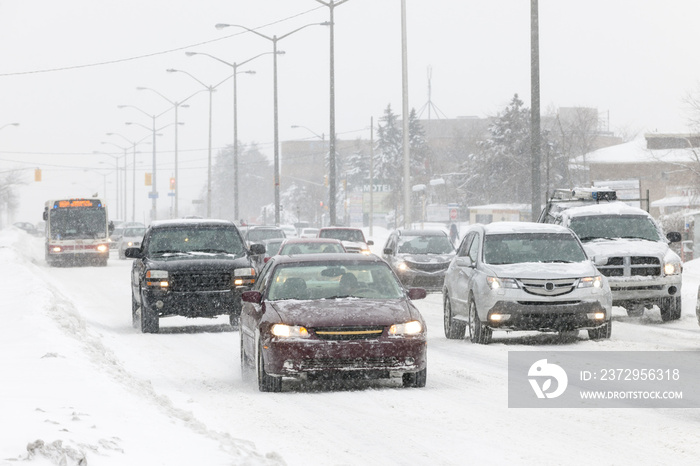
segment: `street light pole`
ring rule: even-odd
[[[241,25],[227,24],[220,23],[215,26],[218,29],[229,27],[236,27],[244,29],[272,42],[273,46],[273,117],[274,121],[273,125],[274,135],[274,192],[275,214],[275,224],[280,225],[280,171],[279,148],[278,111],[278,96],[277,73],[277,42],[307,27],[317,25],[328,25],[328,23],[313,23],[304,25],[281,36],[267,36],[255,30]]]
[[[238,166],[239,160],[238,135],[237,124],[237,73],[255,74],[255,71],[249,70],[239,72],[237,68],[263,55],[269,54],[273,52],[265,52],[243,61],[239,63],[236,62],[230,63],[207,53],[197,52],[185,52],[186,56],[202,55],[207,56],[224,64],[231,67],[233,71],[233,138],[234,156],[233,160],[234,178],[234,218],[237,222],[239,219],[239,172]],[[282,55],[285,52],[277,52]]]
[[[329,22],[330,28],[330,94],[329,99],[330,103],[329,140],[329,204],[330,226],[336,226],[336,193],[337,189],[336,182],[336,142],[335,119],[335,96],[334,73],[334,8],[344,3],[349,0],[341,0],[337,1],[331,0],[327,2],[320,0],[315,1],[328,7],[330,16]]]
[[[157,115],[146,112],[138,107],[131,105],[119,105],[118,108],[132,108],[151,118],[152,122],[152,133],[153,131],[152,140],[152,169],[151,184],[152,188],[150,196],[152,200],[151,221],[157,220],[157,198],[158,194],[157,190],[156,155],[156,118],[164,114],[166,112],[163,112]]]
[[[175,184],[173,192],[174,198],[173,217],[178,218],[179,195],[178,192],[179,188],[178,165],[178,134],[179,118],[178,113],[179,107],[188,107],[183,103],[201,91],[199,91],[180,101],[173,101],[169,99],[164,95],[156,90],[148,87],[137,87],[137,90],[148,90],[158,95],[171,104],[174,109],[175,118],[174,151],[174,174]]]
[[[119,219],[124,214],[120,212],[121,206],[120,207],[119,184],[119,160],[120,156],[116,156],[105,152],[93,151],[93,154],[100,155],[105,155],[114,159],[115,161],[115,196],[116,214]],[[124,150],[126,156],[126,149],[119,146],[117,146]],[[106,190],[105,195],[106,197]]]

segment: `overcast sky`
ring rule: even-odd
[[[205,56],[186,57],[185,51],[205,52],[228,62],[239,62],[272,50],[272,42],[238,28],[215,29],[217,23],[241,24],[269,36],[281,36],[304,25],[328,20],[329,9],[313,0],[139,0],[102,1],[88,0],[0,0],[0,127],[18,121],[21,126],[0,129],[0,170],[25,167],[28,181],[35,165],[43,168],[43,190],[53,182],[71,192],[107,188],[108,197],[114,195],[114,181],[109,171],[115,160],[94,151],[122,154],[127,140],[104,133],[119,133],[129,140],[149,139],[150,131],[126,121],[151,127],[151,119],[138,110],[117,105],[134,105],[150,115],[165,113],[157,119],[157,128],[175,122],[171,104],[153,92],[136,90],[138,86],[153,88],[175,103],[205,88],[185,73],[166,73],[168,67],[187,71],[208,86],[216,84],[231,76],[231,68]],[[697,88],[700,64],[696,58],[697,38],[695,22],[700,13],[700,3],[694,0],[540,0],[541,109],[574,106],[596,107],[609,122],[611,132],[687,132],[683,96]],[[530,106],[530,3],[526,0],[407,0],[409,83],[409,104],[426,118],[430,75],[432,117],[491,116],[501,111],[516,92]],[[370,118],[378,119],[389,103],[397,114],[401,109],[400,0],[350,0],[335,9],[336,59],[336,128],[339,138],[368,137]],[[278,49],[286,52],[278,58],[280,140],[327,136],[329,107],[329,29],[313,25],[278,41]],[[267,54],[238,69],[255,71],[256,75],[238,74],[239,141],[256,141],[267,155],[273,152],[272,54]],[[181,206],[198,197],[205,178],[208,141],[208,99],[205,91],[189,99],[190,107],[180,109],[179,145]],[[227,80],[213,95],[213,152],[233,142],[232,82]],[[173,169],[174,132],[171,124],[157,140],[159,184],[162,199]],[[137,165],[140,181],[151,166],[150,146],[142,146]],[[146,189],[140,186],[139,204],[147,205]],[[41,189],[31,184],[24,190],[27,198]]]

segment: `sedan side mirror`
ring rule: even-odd
[[[369,240],[365,243],[369,246],[375,245],[374,244],[373,240]]]
[[[262,301],[262,294],[258,291],[254,291],[250,290],[248,291],[244,291],[241,295],[241,297],[242,301],[256,304],[260,304]]]
[[[422,288],[409,288],[408,291],[408,295],[409,299],[414,300],[424,299],[427,295],[426,289]]]
[[[392,255],[393,253],[393,249],[389,248],[384,248],[383,251],[384,254],[387,255]]]

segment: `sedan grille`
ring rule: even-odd
[[[170,274],[169,289],[176,292],[211,291],[226,291],[231,290],[231,274],[227,272],[204,272],[192,271],[190,272],[176,272]]]
[[[651,256],[626,256],[624,257],[610,257],[605,265],[598,266],[600,273],[608,277],[641,276],[661,276],[661,262],[659,258]]]
[[[576,285],[577,279],[556,279],[552,280],[540,279],[522,279],[520,282],[525,292],[535,295],[542,296],[560,296],[572,292]]]
[[[301,366],[302,370],[317,369],[358,369],[387,368],[400,366],[401,362],[396,357],[378,357],[374,358],[330,358],[306,359],[301,362]]]
[[[377,339],[384,333],[384,326],[354,326],[352,327],[319,327],[313,329],[315,334],[319,339],[328,340],[358,340]]]

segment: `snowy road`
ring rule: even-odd
[[[509,351],[700,350],[700,332],[694,310],[700,267],[688,264],[684,277],[684,306],[681,320],[663,324],[658,312],[648,312],[643,318],[630,318],[617,307],[611,341],[589,342],[585,332],[566,341],[545,333],[505,338],[495,332],[493,344],[484,346],[444,338],[441,296],[435,293],[416,303],[427,320],[429,332],[428,383],[425,389],[406,389],[384,382],[316,390],[294,383],[286,384],[283,393],[259,393],[255,384],[241,381],[237,334],[225,320],[188,320],[177,318],[161,320],[161,334],[142,334],[131,326],[129,278],[130,262],[112,258],[107,268],[47,268],[41,256],[41,241],[16,233],[0,235],[0,245],[13,250],[12,254],[1,248],[0,275],[4,283],[3,296],[13,296],[10,303],[29,302],[33,314],[55,317],[41,325],[60,327],[62,337],[75,341],[88,367],[79,374],[100,373],[99,383],[113,387],[103,392],[102,403],[131,416],[121,425],[130,431],[113,433],[119,448],[93,447],[89,464],[190,464],[192,454],[201,459],[200,464],[262,464],[317,465],[402,464],[448,465],[469,463],[570,464],[695,464],[700,453],[700,409],[509,409],[507,405],[507,360]],[[25,458],[24,445],[38,438],[29,422],[10,423],[5,417],[0,434],[13,430],[12,438],[24,443],[0,445],[0,464],[18,464],[12,459]],[[86,405],[84,389],[75,393],[76,399],[58,400],[66,406]],[[50,290],[50,299],[28,299],[37,289]],[[0,374],[10,374],[10,357],[0,358]],[[179,429],[177,434],[152,432],[165,424]],[[77,446],[88,441],[67,434],[65,443]],[[35,410],[46,400],[21,400]],[[5,339],[8,351],[18,350],[17,341]],[[0,389],[0,396],[18,396],[16,391]],[[3,319],[16,310],[3,307]],[[128,398],[120,398],[119,390],[130,393]],[[24,322],[8,319],[17,328]],[[62,437],[45,438],[47,443]]]

